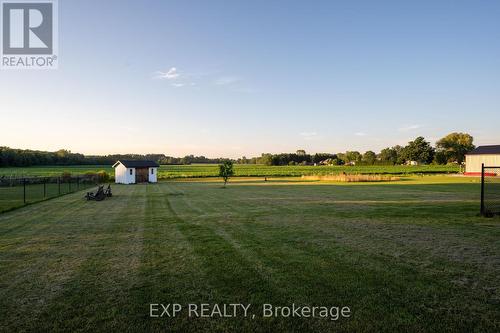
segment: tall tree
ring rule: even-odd
[[[328,153],[317,153],[312,156],[312,162],[315,163],[319,163],[326,160],[330,159],[334,159],[337,158],[337,155]]]
[[[358,162],[362,160],[362,155],[357,151],[346,151],[345,156],[346,162]]]
[[[260,158],[257,159],[257,162],[260,164],[264,164],[269,166],[272,165],[272,154],[267,153],[263,153]]]
[[[380,161],[387,162],[394,164],[397,164],[399,161],[399,156],[401,151],[401,147],[400,146],[397,146],[393,147],[389,147],[382,150],[378,156],[380,160]]]
[[[438,152],[443,153],[446,158],[447,162],[456,162],[461,163],[465,160],[465,155],[476,147],[473,144],[473,137],[466,133],[458,133],[454,132],[447,135],[441,139],[436,143],[436,148]]]
[[[403,148],[402,155],[405,161],[415,161],[419,163],[424,163],[426,164],[431,163],[434,157],[434,149],[424,138],[420,136],[415,139],[414,141],[410,141],[407,146]]]
[[[225,160],[222,164],[219,165],[219,176],[223,178],[224,182],[224,187],[226,187],[226,185],[230,177],[233,176],[234,172],[233,167],[233,162],[229,160]]]
[[[447,164],[448,160],[446,155],[444,151],[436,151],[434,157],[434,163],[442,165]]]
[[[381,150],[379,155],[378,156],[379,159],[384,162],[389,162],[393,164],[402,164],[405,162],[402,155],[403,147],[396,145],[397,146],[385,148]]]
[[[369,165],[373,165],[375,163],[377,156],[375,152],[371,151],[368,151],[363,154],[363,159],[362,157],[363,162],[364,162]]]

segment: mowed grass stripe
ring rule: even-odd
[[[31,281],[39,272],[47,271],[47,258],[63,255],[59,246],[68,243],[73,244],[74,231],[65,232],[68,223],[80,223],[85,220],[79,215],[84,204],[83,193],[77,193],[58,199],[52,203],[52,212],[49,207],[46,203],[39,204],[40,214],[34,206],[29,206],[21,210],[0,215],[0,224],[4,226],[15,225],[10,228],[4,228],[0,242],[0,250],[1,281],[6,284],[1,290],[6,293]]]
[[[54,228],[54,224],[62,221],[65,217],[72,216],[79,209],[75,208],[71,210],[61,210],[53,211],[53,221],[33,219],[29,222],[22,224],[23,228],[12,229],[0,239],[0,286],[0,302],[1,314],[5,319],[0,321],[7,325],[29,325],[24,317],[36,317],[37,312],[55,295],[61,290],[61,285],[72,271],[74,262],[62,263],[60,258],[65,256],[60,247],[63,242],[60,235],[54,238],[46,231]],[[33,207],[29,207],[32,216],[36,214]],[[33,230],[28,229],[27,225],[31,225]]]
[[[433,288],[445,291],[440,298],[451,300],[449,304],[438,317],[445,314],[456,306],[458,311],[465,312],[466,310],[460,308],[460,303],[453,300],[454,290],[448,287],[449,276],[440,276],[444,282],[436,282],[436,276],[428,273],[425,268],[421,271],[413,267],[415,262],[402,262],[393,256],[392,260],[382,253],[376,261],[377,255],[369,248],[362,251],[348,243],[343,242],[342,238],[356,239],[357,235],[351,232],[350,235],[341,229],[345,229],[343,225],[336,225],[334,217],[332,223],[323,225],[324,229],[340,235],[341,245],[336,248],[328,244],[332,239],[335,246],[335,239],[325,237],[321,230],[311,233],[310,227],[316,223],[317,216],[310,214],[311,220],[306,216],[313,211],[304,204],[296,204],[296,211],[289,215],[303,217],[297,221],[287,219],[283,225],[281,216],[269,216],[262,229],[258,229],[253,233],[248,229],[241,233],[238,238],[240,242],[261,238],[266,234],[269,238],[262,241],[261,245],[267,244],[267,246],[257,246],[253,249],[264,249],[259,253],[254,254],[261,262],[265,260],[267,255],[271,267],[297,267],[298,264],[306,262],[314,266],[309,277],[310,281],[302,281],[302,286],[310,286],[315,280],[318,284],[318,272],[322,272],[330,262],[341,262],[340,258],[331,259],[331,253],[347,253],[342,260],[357,267],[356,260],[360,261],[361,271],[353,271],[353,267],[342,267],[325,276],[326,283],[321,285],[320,294],[315,295],[310,293],[312,299],[320,299],[325,290],[335,290],[327,284],[337,271],[346,273],[346,283],[353,275],[367,278],[359,280],[364,284],[352,288],[347,294],[356,295],[356,290],[365,291],[365,295],[377,295],[376,289],[383,291],[389,288],[388,294],[392,296],[403,293],[407,293],[399,305],[394,304],[394,299],[388,306],[394,307],[394,318],[385,318],[381,315],[373,318],[372,328],[381,322],[386,323],[380,329],[388,329],[387,322],[393,322],[396,330],[398,323],[410,328],[412,323],[417,328],[422,325],[420,321],[430,315],[437,316],[429,312],[429,308],[422,307],[420,315],[408,314],[404,315],[400,312],[407,312],[409,301],[415,309],[420,304],[418,299],[424,295],[435,298]],[[253,210],[245,206],[243,202],[234,203],[239,193],[223,192],[228,190],[220,190],[214,193],[218,188],[205,187],[203,199],[212,198],[218,198],[213,202],[214,206],[219,201],[231,202],[232,209],[230,213],[225,212],[220,216],[224,218],[231,216],[240,208],[243,214]],[[239,221],[236,217],[232,220],[221,223],[216,227],[225,227],[234,234],[237,227],[242,225],[254,228],[257,221]],[[296,276],[299,280],[308,275],[301,271],[283,271],[281,275],[293,280]],[[431,323],[444,329],[457,324],[457,322],[444,322],[439,320]],[[294,291],[290,298],[300,300],[300,291],[295,285],[289,288]],[[382,279],[370,287],[366,282],[372,276],[378,276]],[[330,213],[327,208],[320,216],[335,216],[335,209],[331,209],[331,205],[326,207],[330,207]],[[337,283],[337,292],[341,293],[347,288],[345,283]],[[467,323],[471,328],[478,323],[476,318]],[[277,245],[283,251],[270,251],[273,244]],[[360,236],[358,241],[370,243],[369,237],[365,238]],[[364,316],[358,313],[363,323],[367,323],[368,316]],[[228,193],[228,197],[221,201],[220,193]],[[292,261],[286,266],[287,258],[293,258],[297,262]],[[302,227],[294,231],[292,227],[296,227],[300,222]],[[389,298],[382,293],[379,297],[383,300]],[[306,240],[320,240],[317,244]],[[271,224],[275,224],[275,230],[270,230]],[[412,289],[406,289],[406,285],[413,285]],[[419,249],[414,247],[415,254],[419,253]],[[356,211],[352,211],[350,215],[356,215]],[[358,322],[356,327],[360,327],[362,323]],[[385,317],[391,312],[384,312]],[[296,243],[290,241],[298,238]],[[371,243],[379,241],[375,238]],[[425,252],[419,260],[426,256]],[[207,220],[204,225],[210,225]],[[384,239],[379,244],[383,246]],[[324,248],[318,253],[318,248]],[[205,223],[201,219],[198,223]],[[363,302],[359,304],[363,309]],[[359,258],[353,261],[352,257]],[[400,276],[407,277],[401,280]],[[353,231],[359,231],[355,227]],[[241,250],[244,246],[238,246]],[[368,312],[376,310],[372,308]],[[364,260],[366,264],[361,264]]]
[[[120,186],[115,188],[115,193],[113,197],[102,202],[88,202],[83,213],[88,213],[86,225],[79,230],[80,239],[87,249],[86,254],[74,275],[64,286],[64,290],[45,310],[38,319],[38,326],[42,322],[47,330],[54,329],[62,331],[89,331],[96,327],[100,327],[105,331],[117,331],[126,327],[125,322],[131,319],[127,310],[134,300],[130,298],[130,291],[137,282],[138,261],[142,250],[142,228],[141,213],[144,209],[145,198],[139,187],[129,187]]]
[[[381,318],[397,323],[402,313],[388,313],[383,315],[390,316],[394,314],[395,318],[384,318],[381,313],[376,320],[370,321],[368,316],[362,316],[363,297],[372,293],[381,282],[376,280],[369,283],[361,278],[362,284],[352,280],[352,276],[382,276],[379,272],[362,266],[352,265],[352,254],[357,258],[357,253],[352,253],[343,247],[333,238],[325,240],[328,244],[324,251],[318,251],[317,244],[312,244],[308,246],[305,240],[309,239],[305,226],[314,221],[309,221],[301,211],[305,205],[298,206],[287,204],[287,218],[283,218],[283,212],[271,214],[266,209],[266,213],[247,221],[243,212],[251,210],[240,201],[235,207],[240,207],[243,219],[240,223],[224,224],[229,232],[233,234],[233,238],[243,241],[253,240],[251,247],[255,257],[271,272],[271,278],[287,292],[285,304],[295,302],[301,304],[319,305],[323,304],[338,305],[349,305],[357,310],[357,316],[347,322],[335,323],[324,321],[313,321],[307,323],[308,327],[315,323],[316,328],[324,330],[335,329],[347,329],[353,325],[358,328],[364,327],[374,329]],[[289,217],[301,216],[298,223],[291,226],[287,224],[292,222]],[[280,191],[280,195],[289,195]],[[348,256],[341,255],[347,251]],[[321,237],[320,233],[313,237]],[[258,209],[260,203],[253,209]]]
[[[114,258],[113,250],[117,248],[118,238],[116,232],[124,223],[120,224],[121,214],[134,209],[133,202],[133,196],[120,196],[119,189],[114,198],[101,202],[86,202],[81,196],[63,197],[55,200],[71,200],[75,206],[79,207],[79,214],[73,215],[68,215],[63,219],[55,220],[51,219],[45,220],[51,227],[44,230],[42,235],[34,236],[37,242],[46,246],[48,250],[35,254],[31,253],[30,263],[40,262],[39,270],[30,272],[37,278],[37,283],[22,281],[23,285],[29,286],[33,289],[28,291],[27,300],[32,301],[25,304],[25,309],[14,309],[18,313],[28,312],[31,320],[25,320],[21,323],[29,330],[42,329],[46,324],[46,329],[66,329],[76,330],[81,329],[93,323],[85,318],[99,319],[93,315],[81,316],[87,311],[94,314],[97,307],[106,305],[106,296],[112,299],[119,299],[118,295],[105,288],[121,287],[113,283],[106,283],[102,291],[98,289],[98,285],[103,282],[103,270],[128,280],[132,277],[123,275],[124,270],[130,265],[125,265],[113,272],[112,266],[105,260]],[[110,302],[107,309],[113,309],[114,302]],[[80,317],[80,321],[73,320]],[[57,272],[54,276],[49,274]],[[126,246],[128,252],[130,247]],[[105,311],[100,313],[109,313]]]
[[[253,303],[258,304],[269,297],[280,297],[256,270],[253,264],[247,260],[233,245],[210,228],[208,224],[194,223],[188,216],[192,217],[199,215],[198,210],[188,208],[197,206],[189,200],[185,195],[170,195],[179,192],[176,185],[173,189],[170,185],[167,187],[163,185],[162,190],[165,194],[165,200],[168,209],[174,218],[176,228],[189,243],[197,259],[201,264],[201,268],[204,273],[203,283],[193,284],[194,289],[199,291],[196,299],[190,299],[197,303],[204,302],[213,304],[234,303]],[[223,328],[231,330],[241,329],[251,330],[253,322],[250,318],[216,319],[201,319],[191,320],[187,324],[185,318],[180,318],[181,326],[174,325],[183,329],[198,330],[219,330]],[[269,320],[268,325],[272,324],[273,320]]]
[[[185,305],[212,297],[212,289],[205,273],[204,264],[195,253],[191,243],[178,229],[179,221],[168,205],[168,196],[180,194],[161,190],[167,186],[163,183],[162,186],[154,185],[147,186],[147,208],[144,215],[144,246],[140,269],[141,285],[133,291],[135,302],[135,313],[139,315],[139,321],[133,325],[137,331],[162,331],[174,328],[178,331],[200,327],[206,327],[206,321],[194,321],[189,319],[186,313],[175,318],[149,318],[149,304],[154,303],[179,303]]]
[[[305,321],[298,319],[268,318],[264,319],[260,318],[260,310],[263,303],[269,303],[277,306],[295,303],[303,305],[312,305],[331,304],[331,299],[326,303],[319,303],[311,302],[311,295],[315,290],[301,280],[302,277],[311,266],[312,276],[318,277],[317,265],[312,264],[308,254],[300,251],[286,243],[276,244],[275,239],[268,240],[269,233],[267,228],[260,228],[256,233],[254,228],[247,229],[240,233],[243,226],[252,226],[255,221],[255,218],[240,214],[251,211],[255,213],[260,208],[245,206],[239,193],[211,184],[203,189],[213,207],[217,208],[217,214],[213,213],[208,218],[197,218],[188,214],[182,208],[184,203],[178,203],[174,205],[184,217],[184,220],[194,221],[198,225],[204,229],[209,228],[213,233],[227,242],[251,269],[242,277],[246,282],[256,279],[268,287],[266,291],[252,294],[254,307],[258,316],[255,320],[245,322],[244,324],[257,325],[257,327],[265,327],[269,330],[288,331],[312,330],[319,331],[346,329],[346,323],[337,324],[326,320],[312,319]],[[234,288],[234,281],[228,281],[226,288]],[[238,296],[238,292],[229,290],[225,293]],[[289,257],[297,258],[299,262],[290,262]],[[176,200],[188,201],[186,197],[180,197]],[[304,266],[301,259],[306,260],[308,268]],[[222,267],[221,271],[230,274]],[[198,197],[198,202],[204,201]],[[328,294],[332,289],[326,289]],[[248,295],[242,299],[248,299]],[[337,297],[336,301],[340,301]]]
[[[43,228],[46,224],[36,224],[38,220],[44,221],[46,217],[53,217],[54,213],[64,215],[78,211],[81,207],[82,203],[74,198],[83,198],[85,191],[81,191],[69,195],[61,200],[50,199],[36,204],[37,205],[30,205],[14,211],[0,214],[0,234],[8,235],[9,232],[16,231],[20,229],[26,228],[33,232],[33,227],[38,225]],[[54,209],[56,205],[58,209]]]
[[[229,238],[227,233],[222,230],[225,226],[232,230],[242,224],[253,225],[231,217],[235,215],[234,210],[237,206],[231,199],[225,198],[233,203],[233,215],[227,215],[223,207],[218,217],[214,217],[209,221],[200,220],[197,224],[204,229],[211,227],[212,231],[226,241],[255,268],[242,278],[246,281],[253,279],[250,274],[255,273],[267,284],[273,287],[273,292],[264,294],[253,302],[258,305],[265,303],[271,303],[277,305],[285,305],[294,302],[301,304],[311,304],[315,305],[326,304],[336,305],[341,304],[350,304],[342,297],[343,291],[347,286],[342,275],[349,279],[353,273],[360,274],[357,267],[347,266],[338,258],[323,258],[295,246],[290,240],[291,234],[287,234],[281,227],[276,233],[270,233],[268,228],[252,233],[247,230],[236,237]],[[325,330],[347,328],[347,323],[338,324],[323,320],[311,320],[306,322],[298,320],[284,320],[280,318],[273,321],[268,319],[261,321],[260,325],[269,325],[284,330],[312,328]],[[232,197],[231,191],[211,187],[206,189],[206,196],[212,198],[216,197],[222,202],[218,196],[222,193]],[[225,280],[225,287],[230,289],[234,282]],[[259,241],[266,234],[273,238]],[[238,295],[237,291],[233,290],[225,292],[234,295]],[[232,271],[227,272],[222,266],[218,273],[223,271],[230,275]],[[327,269],[323,276],[325,280],[321,280],[321,272]],[[175,203],[181,212],[183,205]],[[282,235],[285,239],[281,242],[277,235]],[[175,197],[175,201],[185,199],[182,197]],[[224,255],[227,260],[227,250],[224,249]],[[267,270],[268,274],[262,274],[262,270]],[[311,288],[311,282],[318,288]],[[325,302],[317,302],[320,298]],[[332,300],[339,303],[331,304]],[[210,234],[204,230],[204,235]],[[216,258],[220,256],[212,253]],[[354,290],[360,289],[358,285]]]

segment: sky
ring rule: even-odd
[[[170,156],[203,155],[210,157],[252,157],[265,152],[278,153],[305,149],[308,153],[376,150],[405,143],[420,135],[432,143],[452,131],[467,132],[474,136],[476,145],[500,143],[500,1],[448,1],[444,0],[418,1],[249,1],[117,1],[59,0],[59,66],[57,70],[0,70],[0,146],[53,151],[63,149],[87,154],[134,153],[163,153]]]

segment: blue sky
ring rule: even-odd
[[[500,1],[153,1],[73,1],[59,0],[59,69],[51,71],[0,71],[0,145],[45,150],[65,148],[84,153],[162,153],[178,156],[189,154],[235,157],[259,155],[263,152],[286,152],[304,149],[309,152],[338,152],[348,150],[375,150],[406,142],[421,134],[433,142],[451,131],[464,131],[474,135],[476,144],[500,144]]]

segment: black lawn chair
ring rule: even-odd
[[[112,197],[112,193],[111,188],[109,183],[108,186],[104,193],[105,193],[105,196],[108,197]]]
[[[90,200],[101,201],[105,199],[106,195],[104,191],[104,186],[99,186],[98,189],[95,194],[92,192],[87,192],[86,196],[84,197],[88,200]]]

